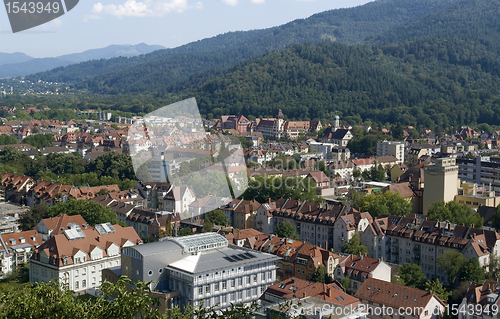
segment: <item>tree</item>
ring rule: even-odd
[[[181,229],[177,232],[177,234],[179,237],[193,235],[194,233],[190,227],[186,227]]]
[[[49,216],[53,217],[57,216],[61,214],[74,215],[81,215],[86,222],[91,226],[98,224],[104,223],[119,224],[118,218],[115,212],[109,207],[100,205],[96,202],[83,200],[70,199],[67,203],[61,202],[49,208]]]
[[[53,134],[47,133],[45,134],[37,134],[25,137],[23,140],[23,143],[31,145],[38,149],[44,148],[46,147],[53,146],[55,141]]]
[[[312,278],[312,281],[322,283],[326,283],[328,275],[326,267],[322,264],[320,264],[316,269]]]
[[[151,294],[150,283],[144,282],[135,282],[123,276],[115,283],[104,281],[100,287],[101,297],[93,298],[81,298],[75,295],[73,291],[61,289],[62,283],[57,282],[33,284],[29,283],[17,289],[4,290],[0,291],[0,303],[2,307],[0,318],[18,319],[31,318],[61,318],[84,319],[116,318],[139,319],[190,319],[194,317],[212,319],[220,318],[239,319],[249,319],[254,311],[258,309],[257,303],[252,303],[251,305],[235,304],[221,311],[221,315],[215,310],[215,306],[205,308],[202,304],[196,307],[189,306],[182,308],[175,306],[166,313],[160,313],[159,307],[160,303],[158,298]]]
[[[281,223],[276,227],[275,232],[277,236],[285,238],[289,238],[295,240],[300,240],[300,238],[296,228],[295,225],[288,221],[286,221]]]
[[[439,299],[444,300],[448,300],[452,293],[452,291],[448,291],[439,280],[439,279],[434,280],[436,281],[429,281],[425,282],[424,289],[425,290],[434,293]]]
[[[487,274],[487,278],[491,280],[498,281],[500,280],[500,256],[497,255],[493,253],[491,253],[488,267],[489,271]]]
[[[364,211],[368,211],[373,217],[376,217],[384,214],[393,215],[404,216],[408,215],[411,211],[411,204],[404,198],[398,193],[389,191],[383,192],[379,192],[370,194],[365,196],[358,199],[359,205],[360,210]]]
[[[443,201],[439,201],[429,205],[427,219],[434,221],[438,220],[443,221],[445,220],[455,224],[465,224],[466,226],[473,225],[476,227],[481,227],[484,223],[484,219],[478,214],[466,205],[457,203],[453,201],[446,203]]]
[[[42,219],[49,217],[49,207],[44,203],[42,203],[37,205],[33,206],[27,211],[21,214],[19,221],[20,227],[22,231],[32,230]]]
[[[425,275],[420,266],[416,264],[405,263],[398,268],[398,274],[397,276],[401,279],[402,283],[400,284],[407,286],[420,289],[423,289],[427,279]]]
[[[464,281],[482,283],[485,279],[485,270],[481,267],[479,263],[478,258],[472,258],[468,260],[467,260],[463,267],[461,271],[460,278],[461,281]]]
[[[229,218],[225,215],[223,211],[219,209],[217,209],[212,211],[207,215],[210,221],[212,221],[215,225],[224,226],[228,225],[229,223]]]
[[[361,244],[361,239],[360,234],[356,232],[352,237],[344,246],[342,249],[342,252],[348,254],[357,255],[361,254],[362,255],[367,254],[368,250],[367,247]]]
[[[213,230],[213,224],[211,220],[207,217],[204,220],[202,231],[203,233],[212,232]]]
[[[457,279],[462,268],[467,261],[463,254],[456,250],[450,250],[445,251],[438,256],[436,266],[440,269],[446,272],[448,277],[448,286],[453,287]]]
[[[347,293],[350,288],[350,278],[347,276],[346,276],[342,278],[341,282],[342,286]]]

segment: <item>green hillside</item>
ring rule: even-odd
[[[73,65],[29,76],[30,81],[41,79],[54,82],[84,82],[77,85],[78,88],[89,89],[95,92],[110,94],[138,92],[155,92],[166,93],[194,87],[209,79],[221,74],[231,67],[251,57],[260,56],[274,50],[282,49],[294,44],[311,42],[312,43],[328,42],[355,43],[360,42],[367,38],[375,37],[415,19],[443,9],[459,0],[378,0],[365,5],[347,9],[333,10],[314,15],[307,19],[301,19],[270,29],[228,33],[216,37],[195,42],[174,49],[158,51],[140,58],[100,60]]]

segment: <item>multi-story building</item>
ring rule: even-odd
[[[385,140],[377,143],[377,157],[383,156],[387,156],[391,155],[397,158],[397,163],[400,164],[404,162],[405,158],[404,159],[405,153],[405,144],[404,142],[396,141],[389,141]]]
[[[389,282],[391,281],[392,275],[391,266],[382,260],[368,257],[365,255],[350,255],[346,256],[342,256],[339,263],[336,267],[334,274],[335,280],[341,282],[344,277],[349,277],[349,287],[342,287],[349,292],[356,292],[365,280],[369,278],[373,278]]]
[[[500,254],[500,235],[494,230],[475,228],[471,226],[456,225],[448,222],[430,221],[423,219],[417,215],[403,217],[391,216],[376,219],[361,235],[361,243],[367,246],[369,256],[386,260],[396,264],[415,263],[419,265],[429,280],[437,279],[446,284],[448,280],[446,273],[436,267],[437,258],[447,250],[456,250],[462,253],[467,259],[477,258],[482,267],[488,268],[490,258],[490,254]]]
[[[255,217],[255,221],[256,229],[266,234],[272,234],[277,226],[281,223],[287,221],[296,226],[300,238],[327,250],[331,248],[335,251],[340,251],[346,242],[349,241],[356,232],[363,232],[373,220],[369,213],[361,213],[349,206],[344,206],[340,204],[332,205],[314,203],[289,199],[280,199],[280,200],[262,204],[257,210]]]
[[[484,185],[488,188],[496,192],[496,194],[500,194],[500,162],[497,158],[491,157],[476,157],[475,159],[461,158],[457,158],[456,161],[459,167],[458,177],[463,181],[474,183],[478,185]]]
[[[228,244],[227,238],[215,233],[205,233],[189,236],[173,238],[167,237],[160,241],[143,245],[125,248],[122,253],[121,274],[126,276],[135,281],[151,282],[150,287],[153,291],[168,293],[179,292],[178,296],[173,298],[172,304],[182,307],[189,305],[198,306],[203,299],[205,307],[218,305],[215,309],[223,309],[228,307],[232,304],[242,303],[247,304],[258,300],[265,290],[276,281],[276,270],[275,261],[279,258],[273,255]]]
[[[470,207],[475,210],[482,206],[497,207],[500,203],[500,196],[496,196],[494,191],[483,188],[478,191],[478,185],[474,183],[468,183],[464,182],[461,187],[458,191],[458,193],[455,197],[455,202],[460,204],[464,204]]]
[[[12,271],[18,265],[23,264],[29,261],[31,254],[42,242],[36,230],[30,230],[21,232],[5,234],[0,235],[0,272],[4,275]]]
[[[426,165],[424,168],[424,172],[425,186],[423,196],[423,205],[422,209],[424,215],[427,215],[429,205],[435,202],[444,201],[446,202],[453,201],[457,193],[459,187],[458,174],[459,168],[454,158],[441,158],[436,160],[435,165]]]
[[[119,225],[108,224],[98,224],[93,227],[88,226],[81,228],[77,225],[71,225],[61,234],[53,236],[43,244],[36,248],[30,259],[30,268],[29,275],[31,283],[48,282],[52,280],[59,280],[65,288],[73,291],[77,294],[84,294],[90,288],[98,288],[101,283],[101,271],[105,268],[120,266],[121,262],[120,253],[124,248],[143,243],[132,227],[123,228]]]
[[[282,258],[276,261],[277,271],[277,278],[285,279],[295,277],[306,280],[312,280],[314,274],[317,268],[321,265],[325,267],[328,275],[333,278],[335,268],[339,261],[340,256],[332,252],[312,244],[287,238],[283,238],[271,235],[261,235],[251,236],[245,240],[243,247],[259,251],[263,251],[277,256]]]

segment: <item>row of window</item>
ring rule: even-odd
[[[258,297],[258,288],[253,288],[245,291],[245,292],[241,291],[214,297],[210,298],[204,299],[204,306],[209,307],[214,306],[218,304],[221,305],[225,305],[229,303],[240,302],[245,298],[245,300],[251,299]],[[261,293],[262,294],[265,288],[260,287]],[[196,305],[199,305],[199,302],[196,302]]]
[[[227,290],[228,284],[230,288],[236,288],[236,279],[232,279],[227,281],[217,282],[213,284],[209,284],[202,286],[198,287],[198,295],[200,296],[204,294],[211,294],[212,290],[212,285],[214,293],[219,292],[222,288],[222,292],[223,291]],[[254,284],[258,282],[258,275],[256,274],[254,275],[237,278],[237,283],[238,287],[242,287],[244,281],[248,285],[253,282]],[[267,274],[267,280],[273,280],[272,272],[270,270]],[[266,273],[262,273],[260,274],[262,282],[266,281]]]

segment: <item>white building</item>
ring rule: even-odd
[[[405,144],[404,142],[396,141],[389,141],[385,140],[377,143],[377,157],[383,156],[387,156],[391,155],[397,158],[397,163],[400,164],[404,162],[405,158],[404,159],[405,153]]]
[[[132,227],[123,228],[120,226],[107,223],[81,229],[77,224],[59,234],[54,236],[37,248],[31,257],[29,274],[30,282],[49,282],[53,280],[58,280],[65,285],[66,289],[72,290],[78,295],[84,293],[90,288],[96,288],[100,286],[102,269],[121,265],[120,253],[123,248],[143,243]]]
[[[43,243],[35,230],[30,230],[28,231],[0,235],[0,270],[3,275],[7,274],[13,270],[14,270],[15,266],[28,262],[32,251]]]
[[[135,281],[152,282],[150,288],[154,291],[161,292],[172,295],[172,292],[179,292],[178,296],[173,298],[172,305],[183,307],[189,305],[198,306],[203,299],[206,307],[220,305],[215,309],[223,309],[228,307],[232,304],[242,303],[247,304],[258,300],[265,290],[276,281],[276,269],[275,262],[279,257],[269,254],[229,245],[227,240],[221,235],[214,233],[205,233],[189,236],[173,238],[168,237],[160,241],[124,249],[122,255],[121,274],[126,276]]]

